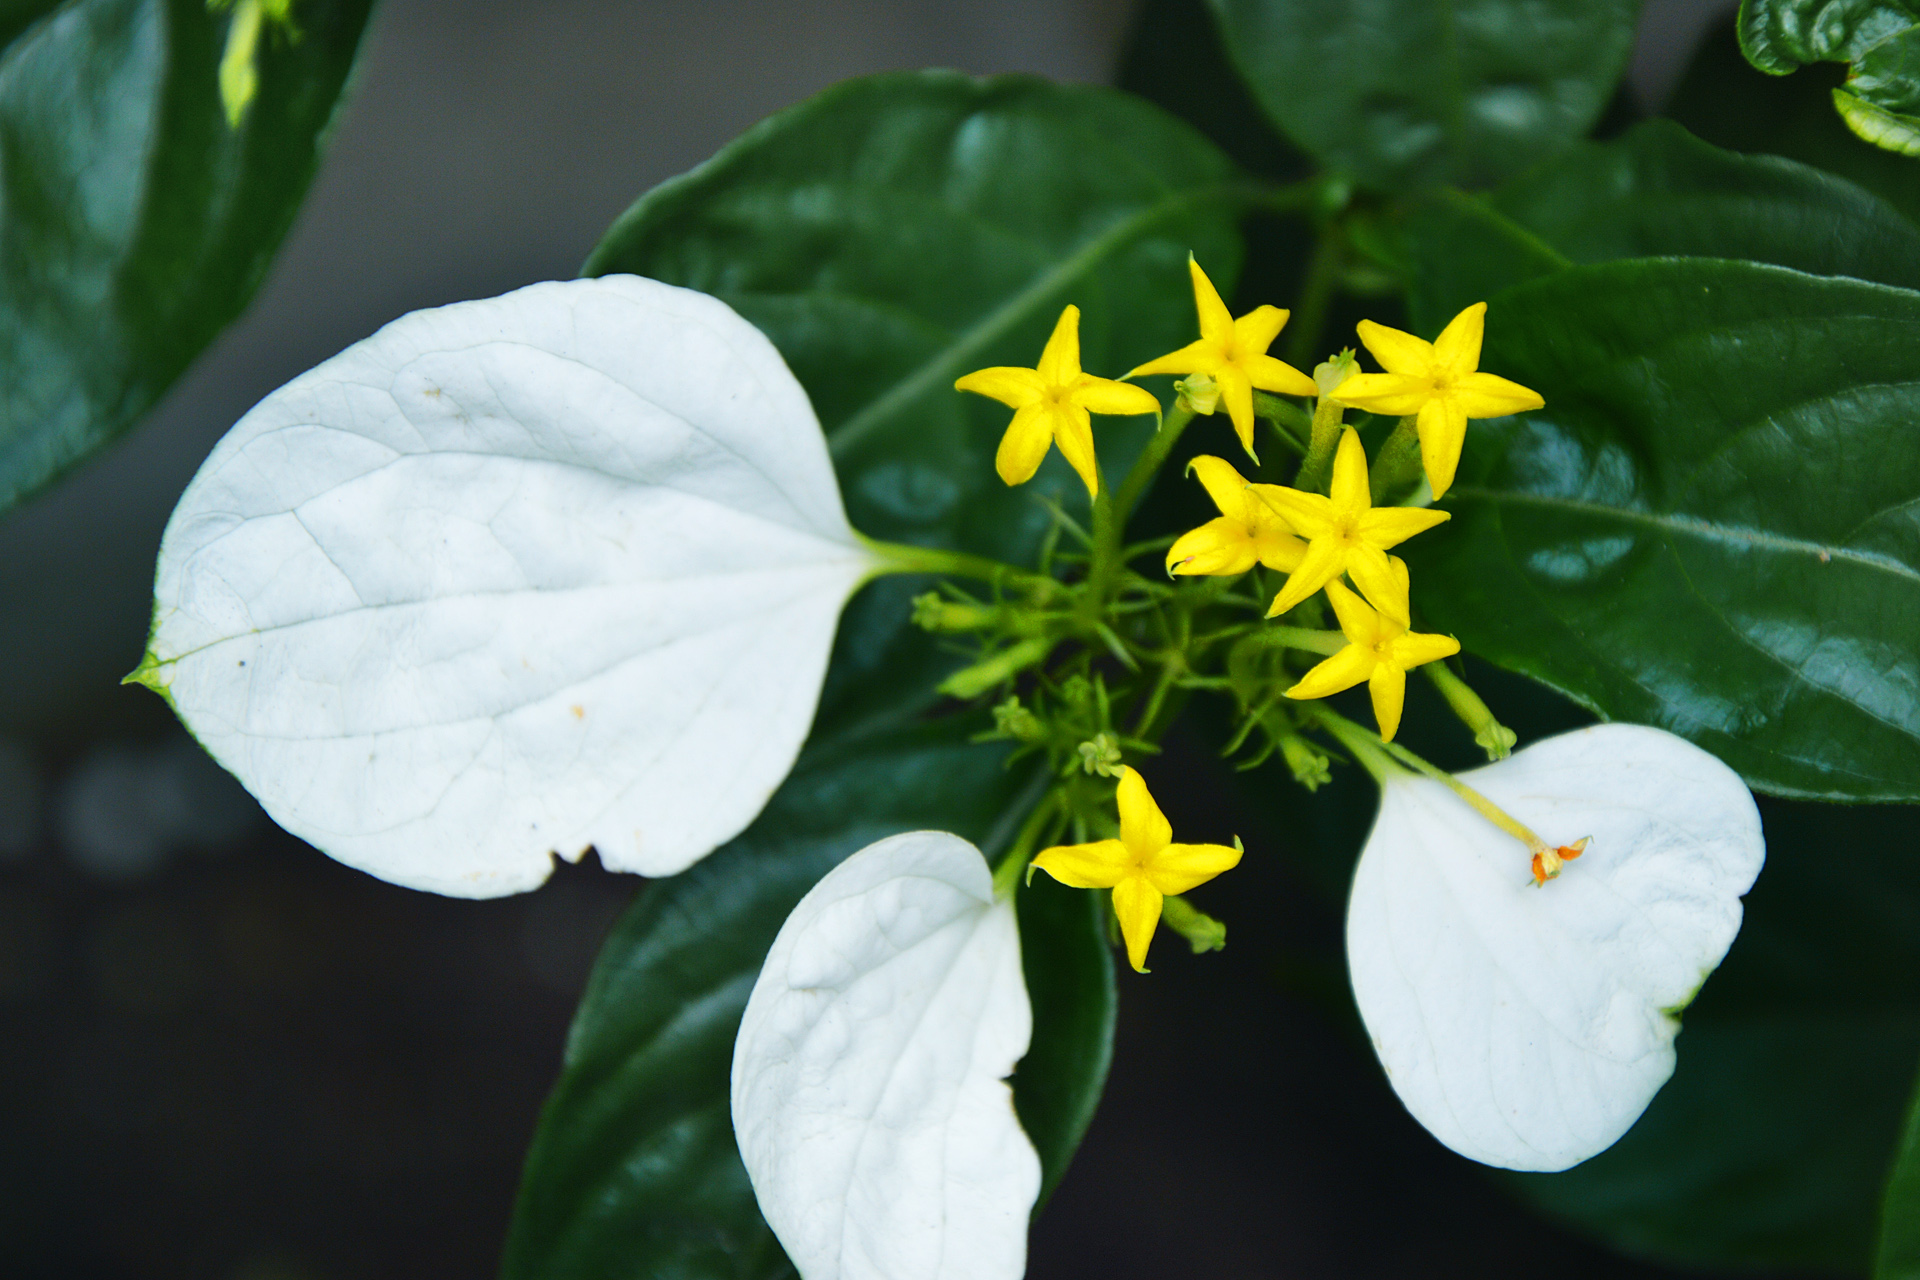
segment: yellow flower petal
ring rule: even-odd
[[[1245,522],[1222,516],[1185,534],[1173,544],[1166,557],[1168,573],[1199,576],[1230,576],[1246,572],[1260,557],[1256,540],[1248,533]]]
[[[1253,386],[1263,391],[1300,396],[1318,396],[1318,385],[1307,375],[1274,357],[1263,355],[1243,356],[1239,363],[1246,372]]]
[[[1082,374],[1080,382],[1069,392],[1070,402],[1091,412],[1106,415],[1134,415],[1156,413],[1162,408],[1156,397],[1144,388],[1116,381]]]
[[[1222,345],[1232,334],[1234,329],[1232,317],[1209,278],[1199,266],[1196,259],[1190,254],[1189,265],[1201,333],[1203,338]]]
[[[1303,562],[1309,545],[1299,538],[1280,529],[1275,525],[1257,525],[1252,541],[1255,556],[1260,563],[1271,569],[1290,574]]]
[[[1222,363],[1222,357],[1217,343],[1203,338],[1173,352],[1136,367],[1127,374],[1128,378],[1161,374],[1213,373]]]
[[[1424,469],[1435,500],[1444,495],[1453,483],[1465,438],[1467,416],[1453,396],[1436,397],[1420,409],[1417,422]]]
[[[1285,613],[1331,582],[1343,570],[1346,551],[1345,543],[1335,538],[1316,538],[1310,543],[1298,567],[1293,571],[1265,615],[1271,618]]]
[[[1210,455],[1197,455],[1188,463],[1187,472],[1198,479],[1222,515],[1246,519],[1250,499],[1247,483],[1232,465],[1220,458]]]
[[[1476,370],[1481,351],[1486,303],[1480,302],[1467,307],[1449,323],[1434,342],[1433,348],[1436,364],[1456,377]]]
[[[1133,871],[1133,860],[1120,840],[1109,839],[1085,844],[1051,847],[1032,858],[1031,866],[1044,871],[1061,883],[1076,888],[1111,888]]]
[[[1427,377],[1434,371],[1435,353],[1432,345],[1414,335],[1363,319],[1357,326],[1357,332],[1363,344],[1387,373]]]
[[[1332,398],[1344,404],[1373,413],[1389,416],[1404,416],[1416,413],[1434,394],[1432,379],[1426,376],[1363,373],[1350,376],[1339,385],[1332,394]]]
[[[1285,691],[1285,696],[1299,700],[1322,698],[1352,687],[1368,679],[1377,664],[1377,658],[1371,649],[1357,645],[1350,645],[1309,670],[1292,688]]]
[[[1238,865],[1241,859],[1241,850],[1214,844],[1177,844],[1169,844],[1147,867],[1146,878],[1152,886],[1163,894],[1171,896],[1188,892],[1193,888]]]
[[[1350,549],[1347,560],[1347,571],[1368,603],[1383,616],[1393,619],[1403,629],[1409,624],[1410,606],[1406,589],[1391,568],[1386,553],[1374,545],[1362,545]],[[1349,638],[1358,641],[1357,637],[1349,634]]]
[[[1331,531],[1333,514],[1332,501],[1323,495],[1304,492],[1283,486],[1260,484],[1249,486],[1247,493],[1298,534],[1310,538],[1320,537]]]
[[[1367,459],[1357,432],[1350,427],[1345,427],[1337,448],[1330,485],[1330,495],[1334,510],[1343,514],[1367,511],[1371,505]]]
[[[1044,459],[1052,441],[1051,414],[1043,405],[1035,404],[1018,409],[1002,438],[996,456],[996,471],[1007,485],[1018,485],[1031,479]]]
[[[1449,512],[1432,508],[1384,507],[1370,509],[1360,516],[1355,527],[1356,535],[1376,548],[1390,548],[1451,518]]]
[[[1161,913],[1163,895],[1140,876],[1130,876],[1113,887],[1113,906],[1127,947],[1129,962],[1136,972],[1147,973],[1144,962]]]
[[[1097,495],[1099,476],[1088,411],[1075,404],[1055,404],[1051,410],[1053,437],[1062,454],[1083,480],[1091,497]]]
[[[1402,714],[1405,693],[1406,677],[1404,670],[1390,663],[1382,662],[1375,666],[1368,680],[1372,704],[1382,740],[1389,741],[1394,737]]]
[[[1251,356],[1264,354],[1287,323],[1290,312],[1268,305],[1263,305],[1232,322],[1235,349],[1244,365]]]
[[[1252,401],[1252,387],[1244,370],[1234,364],[1223,364],[1213,375],[1219,392],[1220,402],[1227,410],[1237,435],[1245,451],[1258,462],[1253,445],[1254,417]]]
[[[1545,401],[1536,392],[1510,380],[1488,373],[1472,373],[1458,380],[1450,392],[1468,418],[1488,418],[1542,408]]]
[[[1327,583],[1327,595],[1343,633],[1351,644],[1371,650],[1380,639],[1382,630],[1380,616],[1363,600],[1336,581]]]
[[[1454,655],[1460,651],[1460,644],[1450,636],[1420,633],[1410,633],[1396,638],[1389,644],[1389,655],[1392,662],[1404,670],[1410,670],[1416,667]]]
[[[956,390],[984,395],[1018,409],[1038,402],[1045,394],[1044,386],[1036,370],[1013,367],[992,367],[973,372],[957,380],[954,385]]]
[[[1036,366],[1037,374],[1042,382],[1051,388],[1063,388],[1075,382],[1081,374],[1078,324],[1080,313],[1078,307],[1070,304],[1063,310]]]
[[[1171,841],[1171,826],[1149,792],[1141,775],[1131,767],[1123,766],[1116,791],[1121,841],[1137,859],[1150,858]]]

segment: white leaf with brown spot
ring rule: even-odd
[[[282,825],[344,862],[401,885],[480,898],[527,890],[591,845],[609,867],[659,876],[681,870],[745,827],[786,775],[810,726],[840,608],[875,563],[848,526],[820,429],[805,394],[769,341],[719,300],[648,280],[620,276],[548,284],[407,315],[269,395],[221,440],[185,493],[162,540],[151,647],[140,677],[166,694],[193,732]]]

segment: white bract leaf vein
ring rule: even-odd
[[[1764,845],[1758,813],[1745,784],[1718,759],[1672,734],[1640,726],[1602,725],[1540,742],[1505,760],[1459,777],[1553,847],[1592,837],[1584,853],[1544,886],[1533,884],[1527,850],[1438,782],[1406,775],[1383,783],[1381,811],[1356,868],[1347,921],[1347,948],[1356,1001],[1392,1086],[1416,1118],[1454,1151],[1491,1165],[1534,1171],[1563,1170],[1609,1147],[1631,1126],[1674,1070],[1678,1014],[1725,955],[1741,923],[1741,900],[1762,867]]]
[[[811,723],[839,611],[874,563],[847,524],[823,438],[805,394],[769,341],[717,299],[644,279],[619,276],[551,284],[407,315],[271,394],[222,439],[180,501],[161,544],[153,635],[142,678],[164,692],[204,746],[246,784],[278,822],[340,860],[402,885],[475,898],[527,890],[591,845],[610,868],[656,875],[678,872],[745,827],[785,776]]]
[[[804,1280],[1016,1280],[1024,1273],[1028,1221],[1040,1187],[1039,1159],[1017,1120],[1006,1078],[1029,1047],[1031,1020],[1013,905],[995,899],[988,868],[976,847],[945,832],[914,832],[870,844],[827,875],[795,908],[775,940],[746,1007],[734,1054],[731,1096],[736,1137],[763,1214]]]

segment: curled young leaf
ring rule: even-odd
[[[1016,1118],[1005,1079],[1028,1048],[1032,1026],[1013,905],[996,900],[986,864],[975,846],[943,832],[912,832],[870,844],[824,877],[795,908],[771,948],[747,1004],[734,1051],[731,1096],[736,1138],[764,1216],[804,1280],[881,1280],[908,1275],[933,1280],[1015,1280],[1024,1273],[1028,1221],[1040,1187],[1040,1162]]]
[[[1592,840],[1555,880],[1535,886],[1525,846],[1487,821],[1440,783],[1410,775],[1384,783],[1381,810],[1356,870],[1346,929],[1355,998],[1389,1080],[1412,1114],[1447,1147],[1486,1164],[1531,1171],[1563,1170],[1608,1148],[1630,1127],[1673,1071],[1680,1012],[1724,956],[1740,925],[1741,903],[1764,859],[1758,810],[1740,777],[1710,754],[1669,733],[1639,726],[1601,725],[1547,740],[1460,778],[1552,846]]]
[[[720,301],[634,276],[546,284],[405,316],[270,395],[222,439],[183,496],[162,540],[150,650],[136,677],[164,694],[193,732],[282,825],[340,860],[398,884],[471,898],[525,891],[547,878],[553,853],[576,859],[591,844],[610,868],[661,876],[681,870],[746,827],[790,768],[813,716],[840,608],[874,563],[847,524],[822,436],[805,394],[769,341]]]

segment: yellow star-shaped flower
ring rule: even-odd
[[[1393,556],[1389,570],[1395,587],[1397,610],[1376,610],[1337,582],[1328,582],[1325,588],[1349,645],[1310,670],[1285,695],[1297,699],[1322,698],[1367,681],[1382,740],[1392,740],[1403,711],[1407,670],[1458,653],[1459,642],[1447,636],[1411,633],[1404,619],[1407,611],[1407,572],[1404,562]]]
[[[1193,458],[1187,469],[1198,477],[1222,515],[1182,536],[1169,550],[1165,564],[1170,574],[1197,575],[1239,575],[1258,562],[1281,572],[1293,572],[1307,552],[1307,544],[1297,537],[1270,503],[1274,485],[1249,485],[1230,464],[1217,457],[1203,455]]]
[[[1477,371],[1484,329],[1485,303],[1477,303],[1460,312],[1432,344],[1410,334],[1364,320],[1357,325],[1360,339],[1387,372],[1349,376],[1333,393],[1340,402],[1378,415],[1416,415],[1423,465],[1435,499],[1443,495],[1453,482],[1469,419],[1495,417],[1543,407],[1545,401],[1536,392],[1502,377]]]
[[[1242,444],[1253,457],[1253,389],[1315,397],[1319,391],[1312,378],[1265,353],[1289,319],[1289,311],[1263,305],[1235,321],[1208,278],[1190,254],[1189,263],[1202,338],[1185,347],[1135,368],[1126,378],[1158,374],[1204,374],[1212,378]]]
[[[1069,304],[1063,311],[1035,368],[995,367],[975,371],[955,381],[956,390],[981,394],[1013,407],[1016,412],[1001,441],[996,458],[996,471],[1007,485],[1023,484],[1034,475],[1054,442],[1085,483],[1091,497],[1098,492],[1098,470],[1088,414],[1133,415],[1159,412],[1159,401],[1145,389],[1081,372],[1077,307]]]
[[[1158,922],[1165,896],[1182,894],[1238,864],[1242,851],[1221,845],[1171,843],[1172,829],[1137,771],[1123,765],[1116,793],[1121,838],[1050,848],[1036,855],[1029,866],[1045,871],[1063,884],[1078,888],[1110,888],[1131,965],[1138,972],[1146,972],[1144,961]]]
[[[1336,452],[1328,497],[1278,486],[1261,486],[1273,492],[1259,495],[1299,534],[1309,540],[1306,553],[1276,597],[1267,616],[1277,616],[1293,608],[1346,571],[1360,590],[1382,607],[1391,608],[1395,590],[1385,550],[1450,518],[1449,513],[1428,508],[1372,508],[1366,457],[1357,433],[1346,427]],[[1398,617],[1403,624],[1407,617],[1402,606]]]

